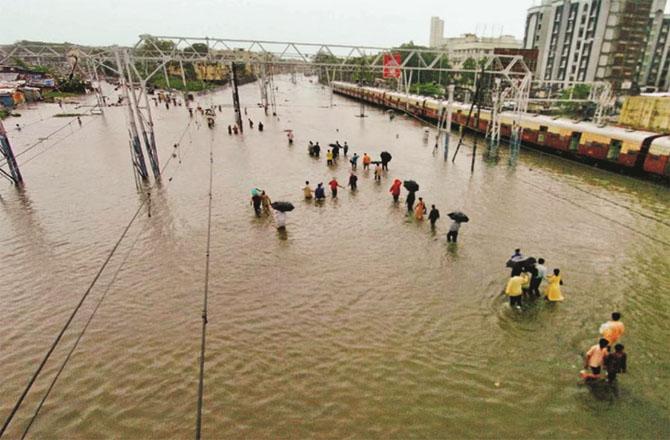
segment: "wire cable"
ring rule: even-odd
[[[127,261],[131,253],[145,228],[148,223],[145,223],[139,232],[122,260],[95,306],[92,312],[70,350],[59,368],[32,416],[27,424],[21,437],[21,440],[25,439],[29,431],[40,412],[49,395],[74,352],[96,314],[97,311],[104,300],[107,294],[116,280],[121,270]]]
[[[146,203],[146,198],[141,203],[124,229],[121,235],[114,245],[101,266],[64,325],[53,342],[36,370],[33,374],[0,430],[0,439],[2,437],[20,407],[35,381],[39,375],[66,331],[69,327],[75,316],[90,293],[114,254],[125,237],[134,222],[138,217],[142,209]]]
[[[208,303],[210,257],[212,205],[213,171],[213,138],[210,142],[210,161],[209,184],[208,218],[207,223],[206,257],[205,264],[205,279],[204,284],[203,307],[201,316],[202,320],[201,345],[199,364],[199,377],[197,405],[196,424],[196,432],[195,436],[196,440],[201,440],[202,413],[204,392],[204,373],[205,361],[206,339],[206,327],[208,323],[207,309]]]
[[[147,203],[148,199],[144,198],[123,230],[121,235],[117,240],[74,309],[63,327],[58,334],[26,386],[0,429],[0,438],[2,438],[26,397],[53,352],[72,322],[82,305],[85,301],[112,258],[118,248],[142,210]],[[190,120],[180,138],[180,142],[185,135],[188,128],[191,124]],[[173,156],[170,156],[163,166],[163,172],[170,162]],[[149,189],[150,190],[155,186],[155,182]]]

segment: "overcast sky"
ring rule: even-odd
[[[526,9],[538,0],[375,0],[0,0],[0,43],[11,43],[18,40],[35,40],[100,45],[126,45],[135,43],[139,34],[278,40],[389,46],[412,40],[418,44],[428,44],[430,16],[437,15],[445,20],[445,34],[452,37],[466,32],[474,32],[498,35],[502,32],[523,38]]]

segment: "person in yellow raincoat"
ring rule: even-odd
[[[549,284],[545,292],[546,299],[553,302],[562,301],[564,300],[560,287],[563,284],[561,278],[559,269],[553,269],[553,275],[549,275],[547,278],[549,282]]]
[[[422,198],[420,197],[418,202],[415,208],[414,212],[416,220],[420,220],[419,221],[423,220],[423,217],[426,212],[426,208],[425,203],[424,203]]]

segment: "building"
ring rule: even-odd
[[[527,14],[524,48],[537,48],[539,56],[535,73],[537,79],[564,81],[609,81],[615,90],[630,90],[635,88],[640,81],[642,63],[647,47],[648,27],[653,8],[658,4],[666,5],[664,0],[542,0],[541,4],[530,8]]]
[[[523,46],[523,42],[510,35],[502,35],[498,37],[481,37],[471,33],[467,33],[457,37],[444,38],[444,21],[437,17],[432,17],[431,21],[429,43],[430,47],[446,49],[448,53],[449,60],[456,64],[461,63],[469,58],[477,59],[484,55],[493,54],[495,49],[521,49]]]
[[[442,43],[444,32],[444,21],[438,17],[433,16],[435,17],[431,17],[430,31],[429,44],[430,47],[439,47]]]
[[[648,89],[656,91],[670,91],[670,40],[669,36],[670,30],[670,15],[664,14],[666,0],[661,0],[654,2],[649,24],[649,35],[644,60],[642,66],[642,70],[640,84],[642,89]]]
[[[457,63],[462,62],[469,58],[477,59],[483,56],[493,54],[496,49],[521,49],[523,44],[513,36],[509,35],[504,35],[497,37],[480,37],[474,34],[467,33],[457,37],[443,38],[441,47],[447,49],[449,60]]]

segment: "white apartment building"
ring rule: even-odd
[[[661,10],[665,5],[665,0],[542,0],[540,5],[529,8],[527,15],[524,48],[538,48],[536,78],[547,80],[570,81],[584,81],[607,80],[617,89],[629,89],[640,81],[641,67],[647,44],[649,20],[655,7],[662,4]]]
[[[645,56],[642,66],[642,70],[640,83],[643,88],[649,88],[656,91],[670,91],[670,15],[664,13],[665,1],[657,2],[654,6],[653,15],[650,21],[650,29]]]

